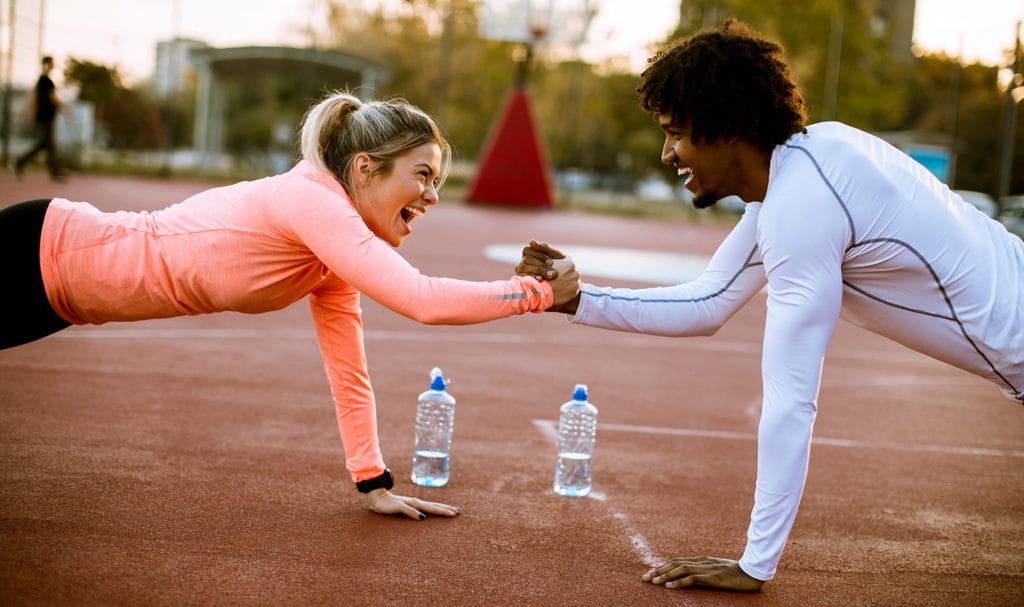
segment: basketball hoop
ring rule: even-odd
[[[518,43],[512,55],[517,64],[514,87],[504,109],[493,127],[479,159],[477,172],[467,189],[467,202],[491,203],[550,208],[553,203],[550,174],[530,108],[529,97],[525,86],[526,76],[533,52],[543,46],[562,45],[575,49],[582,43],[594,13],[596,0],[481,0],[480,19],[480,36],[486,39]]]
[[[481,37],[491,40],[517,42],[535,47],[555,45],[575,48],[582,44],[596,9],[597,0],[482,0],[480,14],[479,30]]]

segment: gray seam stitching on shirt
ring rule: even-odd
[[[857,242],[855,226],[847,206],[825,175],[821,167],[811,152],[804,147],[788,144],[783,144],[787,147],[803,152],[811,162],[822,180],[827,186],[840,205],[849,222],[852,244],[846,249],[849,251],[856,247],[877,242],[890,242],[900,245],[916,257],[928,270],[941,293],[950,311],[951,317],[947,318],[921,310],[903,306],[874,297],[844,279],[843,284],[881,303],[911,312],[923,315],[934,316],[955,322],[965,339],[989,366],[992,371],[1012,390],[1019,393],[1020,389],[1015,386],[997,369],[995,365],[971,337],[968,333],[965,326],[956,313],[955,307],[945,288],[934,269],[921,253],[909,244],[894,238],[880,238]]]
[[[750,268],[763,265],[763,262],[752,262],[751,260],[758,249],[756,244],[747,257],[745,262],[723,287],[716,292],[694,298],[670,299],[659,299],[636,297],[631,297],[619,296],[606,293],[600,293],[583,290],[583,292],[589,296],[596,297],[606,297],[613,300],[628,301],[637,301],[645,303],[693,303],[712,299],[724,293],[739,277],[743,272]]]

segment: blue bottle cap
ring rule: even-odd
[[[586,401],[588,397],[588,390],[587,385],[583,384],[577,384],[574,390],[572,395],[572,399],[578,401]]]
[[[444,379],[441,375],[437,375],[433,377],[430,386],[430,390],[440,391],[444,391],[446,386]]]

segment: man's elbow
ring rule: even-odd
[[[723,326],[725,322],[719,322],[709,320],[693,324],[687,327],[682,331],[678,332],[675,336],[682,337],[709,337],[715,335]]]

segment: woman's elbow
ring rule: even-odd
[[[440,310],[422,309],[416,309],[403,314],[404,316],[421,324],[428,325],[436,325],[451,324],[447,318]]]
[[[394,310],[403,316],[421,324],[428,325],[452,325],[467,324],[466,320],[453,315],[448,311],[439,306],[422,306],[414,309],[400,310]]]

